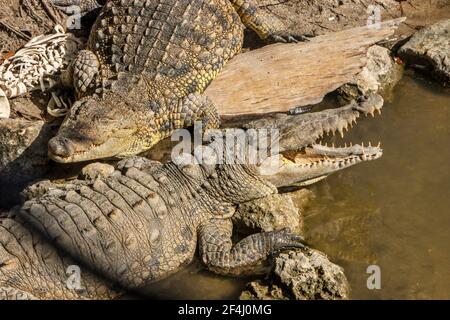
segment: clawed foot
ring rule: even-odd
[[[268,39],[269,44],[270,43],[292,43],[305,42],[310,41],[309,38],[304,35],[296,35],[286,34],[274,33],[276,34],[271,34]]]
[[[305,246],[305,242],[304,238],[298,235],[291,232],[288,228],[285,228],[280,230],[272,232],[273,238],[273,250],[274,252],[279,251],[284,249],[295,248],[304,248]]]
[[[146,171],[145,170],[160,164],[159,162],[147,159],[147,158],[139,156],[134,156],[122,160],[117,163],[117,169],[121,171],[123,171],[131,168],[135,168],[142,171]]]

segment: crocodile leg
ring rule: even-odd
[[[99,69],[99,62],[97,57],[92,51],[86,50],[80,50],[77,55],[70,68],[73,73],[72,77],[73,79],[73,85],[78,99],[79,98],[95,86],[95,79],[98,73]]]
[[[122,160],[117,163],[117,169],[121,171],[125,171],[129,169],[134,168],[147,173],[151,172],[156,169],[154,168],[159,168],[162,164],[158,161],[151,160],[147,158],[139,156],[131,156],[133,157],[129,157]]]
[[[286,229],[270,232],[266,232],[254,234],[247,237],[233,245],[231,240],[232,232],[232,220],[212,219],[206,223],[200,226],[199,235],[199,250],[202,261],[210,270],[223,275],[238,275],[242,273],[251,272],[257,264],[263,261],[270,255],[280,250],[290,248],[303,247],[300,236],[292,234]]]
[[[91,89],[95,86],[95,79],[99,71],[99,61],[96,55],[92,51],[86,50],[80,50],[76,55],[75,59],[71,63],[67,69],[62,72],[60,80],[63,86],[72,87],[75,91],[77,99],[81,98],[84,95]]]
[[[193,126],[195,121],[202,121],[202,130],[215,129],[220,126],[220,118],[217,109],[211,100],[205,95],[197,93],[193,93],[186,97],[177,104],[176,109],[169,112],[168,122],[166,117],[167,111],[162,113],[162,116],[158,119],[162,137],[167,137],[171,135],[174,129],[178,129]]]
[[[57,8],[61,10],[67,14],[71,14],[75,13],[72,9],[76,7],[80,9],[80,14],[84,15],[102,6],[106,3],[106,0],[51,0],[51,1]]]
[[[246,27],[250,28],[256,32],[260,38],[269,42],[295,42],[308,40],[302,35],[295,35],[291,34],[285,30],[281,30],[277,25],[282,25],[281,21],[277,18],[275,16],[264,13],[259,8],[256,0],[230,0],[240,17],[242,22]]]

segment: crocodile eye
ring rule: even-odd
[[[94,114],[92,117],[92,121],[95,123],[100,124],[105,122],[105,118],[104,118],[97,114]]]

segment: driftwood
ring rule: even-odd
[[[354,76],[360,72],[365,63],[367,48],[393,34],[398,25],[406,19],[400,18],[381,23],[378,28],[365,26],[351,29],[316,37],[305,43],[289,44],[275,44],[241,54],[232,59],[225,68],[206,90],[206,94],[211,98],[218,108],[222,117],[227,118],[246,115],[253,115],[277,112],[285,112],[294,107],[310,105],[319,103],[324,97],[328,93],[351,81]]]

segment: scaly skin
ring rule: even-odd
[[[203,120],[205,129],[218,127],[220,122],[216,109],[202,92],[229,59],[242,49],[244,24],[252,28],[264,39],[271,41],[296,41],[293,37],[275,31],[270,24],[270,19],[262,17],[253,0],[192,0],[188,1],[174,0],[109,0],[103,7],[91,31],[87,49],[80,52],[73,65],[73,80],[78,100],[63,123],[56,137],[49,141],[49,156],[56,161],[65,163],[112,157],[124,157],[134,155],[149,149],[160,140],[170,135],[175,129],[190,126],[196,120]],[[101,2],[89,0],[52,0],[55,4],[66,8],[71,3],[83,4],[83,8],[93,8]]]
[[[117,294],[111,289],[111,283],[117,283],[123,288],[136,290],[149,283],[165,277],[178,270],[193,259],[198,244],[200,257],[206,267],[219,274],[236,275],[250,272],[258,264],[270,255],[286,248],[301,247],[300,237],[285,230],[253,234],[233,245],[231,240],[232,230],[231,218],[237,204],[264,197],[276,192],[278,187],[299,183],[308,184],[337,171],[361,162],[377,159],[382,153],[378,147],[362,147],[358,145],[344,148],[330,148],[319,145],[299,144],[291,146],[291,153],[283,161],[280,170],[273,172],[264,171],[264,162],[257,165],[250,164],[247,160],[240,164],[202,164],[173,161],[164,164],[138,157],[127,158],[118,163],[117,171],[108,176],[101,176],[92,181],[76,180],[60,185],[47,186],[42,193],[11,212],[11,217],[0,219],[0,292],[20,293],[30,297],[43,298],[108,298]],[[377,108],[352,104],[342,108],[315,113],[310,126],[299,127],[298,136],[311,134],[311,127],[317,127],[313,134],[333,132],[352,122],[356,112],[369,113]],[[72,261],[81,266],[84,290],[79,292],[67,289],[65,271]],[[208,144],[218,155],[221,151],[221,140],[217,139]],[[63,251],[74,260],[63,256]]]
[[[0,300],[69,299],[110,299],[115,297],[119,294],[112,289],[111,283],[97,276],[84,268],[80,287],[71,289],[66,285],[70,276],[66,272],[69,266],[78,264],[67,255],[58,250],[44,237],[12,212],[7,216],[0,216]]]

